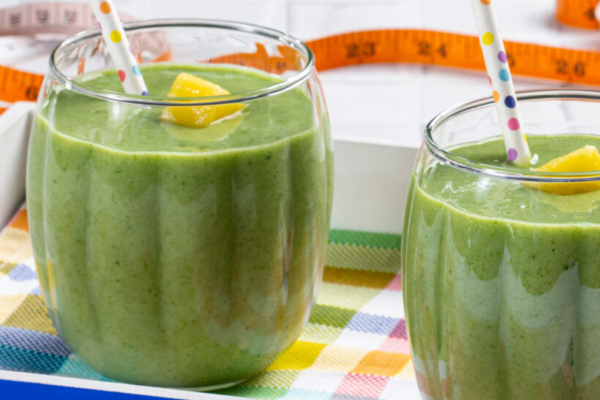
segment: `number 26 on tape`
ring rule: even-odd
[[[584,77],[586,72],[586,66],[584,62],[580,61],[574,63],[572,67],[570,66],[568,62],[564,59],[560,59],[556,61],[556,73],[562,75],[569,75],[571,71],[574,75],[580,77]]]

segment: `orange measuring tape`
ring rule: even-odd
[[[379,63],[419,63],[473,70],[486,71],[478,37],[473,36],[426,30],[399,29],[387,30],[362,31],[342,34],[306,42],[315,54],[316,68],[320,71],[351,65]],[[515,75],[555,80],[579,84],[600,85],[600,52],[578,50],[507,41],[505,44],[511,72]],[[297,69],[298,62],[292,54],[286,54],[285,48],[280,48],[281,56],[268,56],[264,47],[258,45],[257,52],[252,54],[233,54],[209,60],[214,63],[229,62],[259,68],[270,72],[279,73],[289,69]]]
[[[306,42],[315,55],[317,69],[321,71],[351,65],[379,63],[418,63],[473,70],[486,71],[478,39],[474,36],[427,30],[405,29],[386,29],[345,33]],[[511,70],[514,75],[555,80],[579,84],[600,85],[600,52],[569,49],[507,41],[506,48]],[[36,99],[44,76],[0,66],[0,100],[11,102]],[[266,71],[279,73],[289,69],[297,69],[298,61],[293,53],[282,47],[278,56],[270,56],[262,45],[257,43],[257,52],[233,54],[209,60],[207,62],[229,62],[258,68]],[[556,16],[561,22],[583,28],[600,28],[594,16],[594,9],[600,0],[557,0]],[[0,26],[0,32],[4,33],[11,27]]]
[[[579,28],[588,29],[596,29],[600,28],[600,24],[595,16],[595,10],[600,0],[557,0],[556,17],[562,23]]]

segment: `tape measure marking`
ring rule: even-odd
[[[477,37],[473,36],[426,30],[398,29],[365,31],[341,34],[306,42],[315,54],[317,70],[322,71],[350,65],[381,63],[410,63],[429,64],[447,67],[485,71],[485,67]],[[506,46],[507,54],[513,75],[554,80],[579,84],[600,85],[600,53],[589,51],[570,49],[507,41]],[[300,62],[293,53],[285,52],[285,47],[280,46],[280,56],[269,56],[262,45],[257,45],[257,51],[252,54],[233,54],[208,60],[213,63],[235,63],[262,69],[275,73],[281,73],[288,69],[297,70]]]
[[[0,66],[0,99],[7,102],[26,101],[34,101],[36,100],[43,81],[43,76],[35,73],[30,73],[7,67]]]
[[[595,10],[600,0],[557,0],[556,13],[556,18],[563,23],[575,27],[586,29],[596,29],[600,28],[600,25],[595,15]]]
[[[32,35],[44,33],[71,35],[83,30],[98,26],[88,3],[62,2],[44,2],[42,3],[29,3],[2,9],[0,9],[0,35]],[[119,14],[123,21],[129,21],[134,19],[126,14]]]

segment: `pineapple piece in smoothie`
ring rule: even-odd
[[[246,104],[238,103],[229,104],[206,106],[172,107],[165,107],[161,116],[161,120],[171,122],[183,126],[194,128],[203,128],[208,126],[213,123],[236,113],[244,108]],[[221,96],[230,94],[230,92],[211,82],[187,73],[181,73],[176,78],[167,96],[170,97],[198,97]]]
[[[582,173],[589,172],[600,171],[600,154],[596,147],[588,145],[563,156],[559,157],[536,169],[534,171],[547,172],[557,172],[561,173],[576,172]],[[526,186],[539,189],[543,192],[560,195],[568,195],[586,193],[600,189],[600,182],[577,182],[573,183],[531,183]]]

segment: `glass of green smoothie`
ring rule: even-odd
[[[138,384],[210,390],[227,387],[243,381],[265,369],[298,338],[308,318],[321,278],[328,234],[332,196],[332,146],[328,115],[310,49],[303,42],[278,31],[246,24],[199,20],[154,20],[126,25],[132,51],[141,62],[139,71],[115,71],[98,30],[86,31],[66,40],[54,51],[40,96],[30,144],[27,179],[29,223],[40,282],[51,319],[67,345],[82,360],[108,378]],[[183,76],[214,88],[213,95],[173,96],[173,83]],[[120,80],[125,73],[142,73],[150,96],[124,95]],[[199,125],[189,117],[210,115]]]
[[[523,123],[535,165],[530,168],[519,168],[508,162],[492,98],[453,107],[436,117],[427,125],[424,143],[417,159],[408,198],[403,238],[402,272],[405,308],[416,373],[422,398],[432,400],[591,400],[600,398],[600,165],[600,156],[594,147],[600,148],[600,92],[559,90],[528,92],[519,95]],[[558,162],[580,163],[573,169],[586,172],[545,172],[539,167]],[[579,159],[566,160],[562,157],[579,149],[588,152],[587,166]]]

